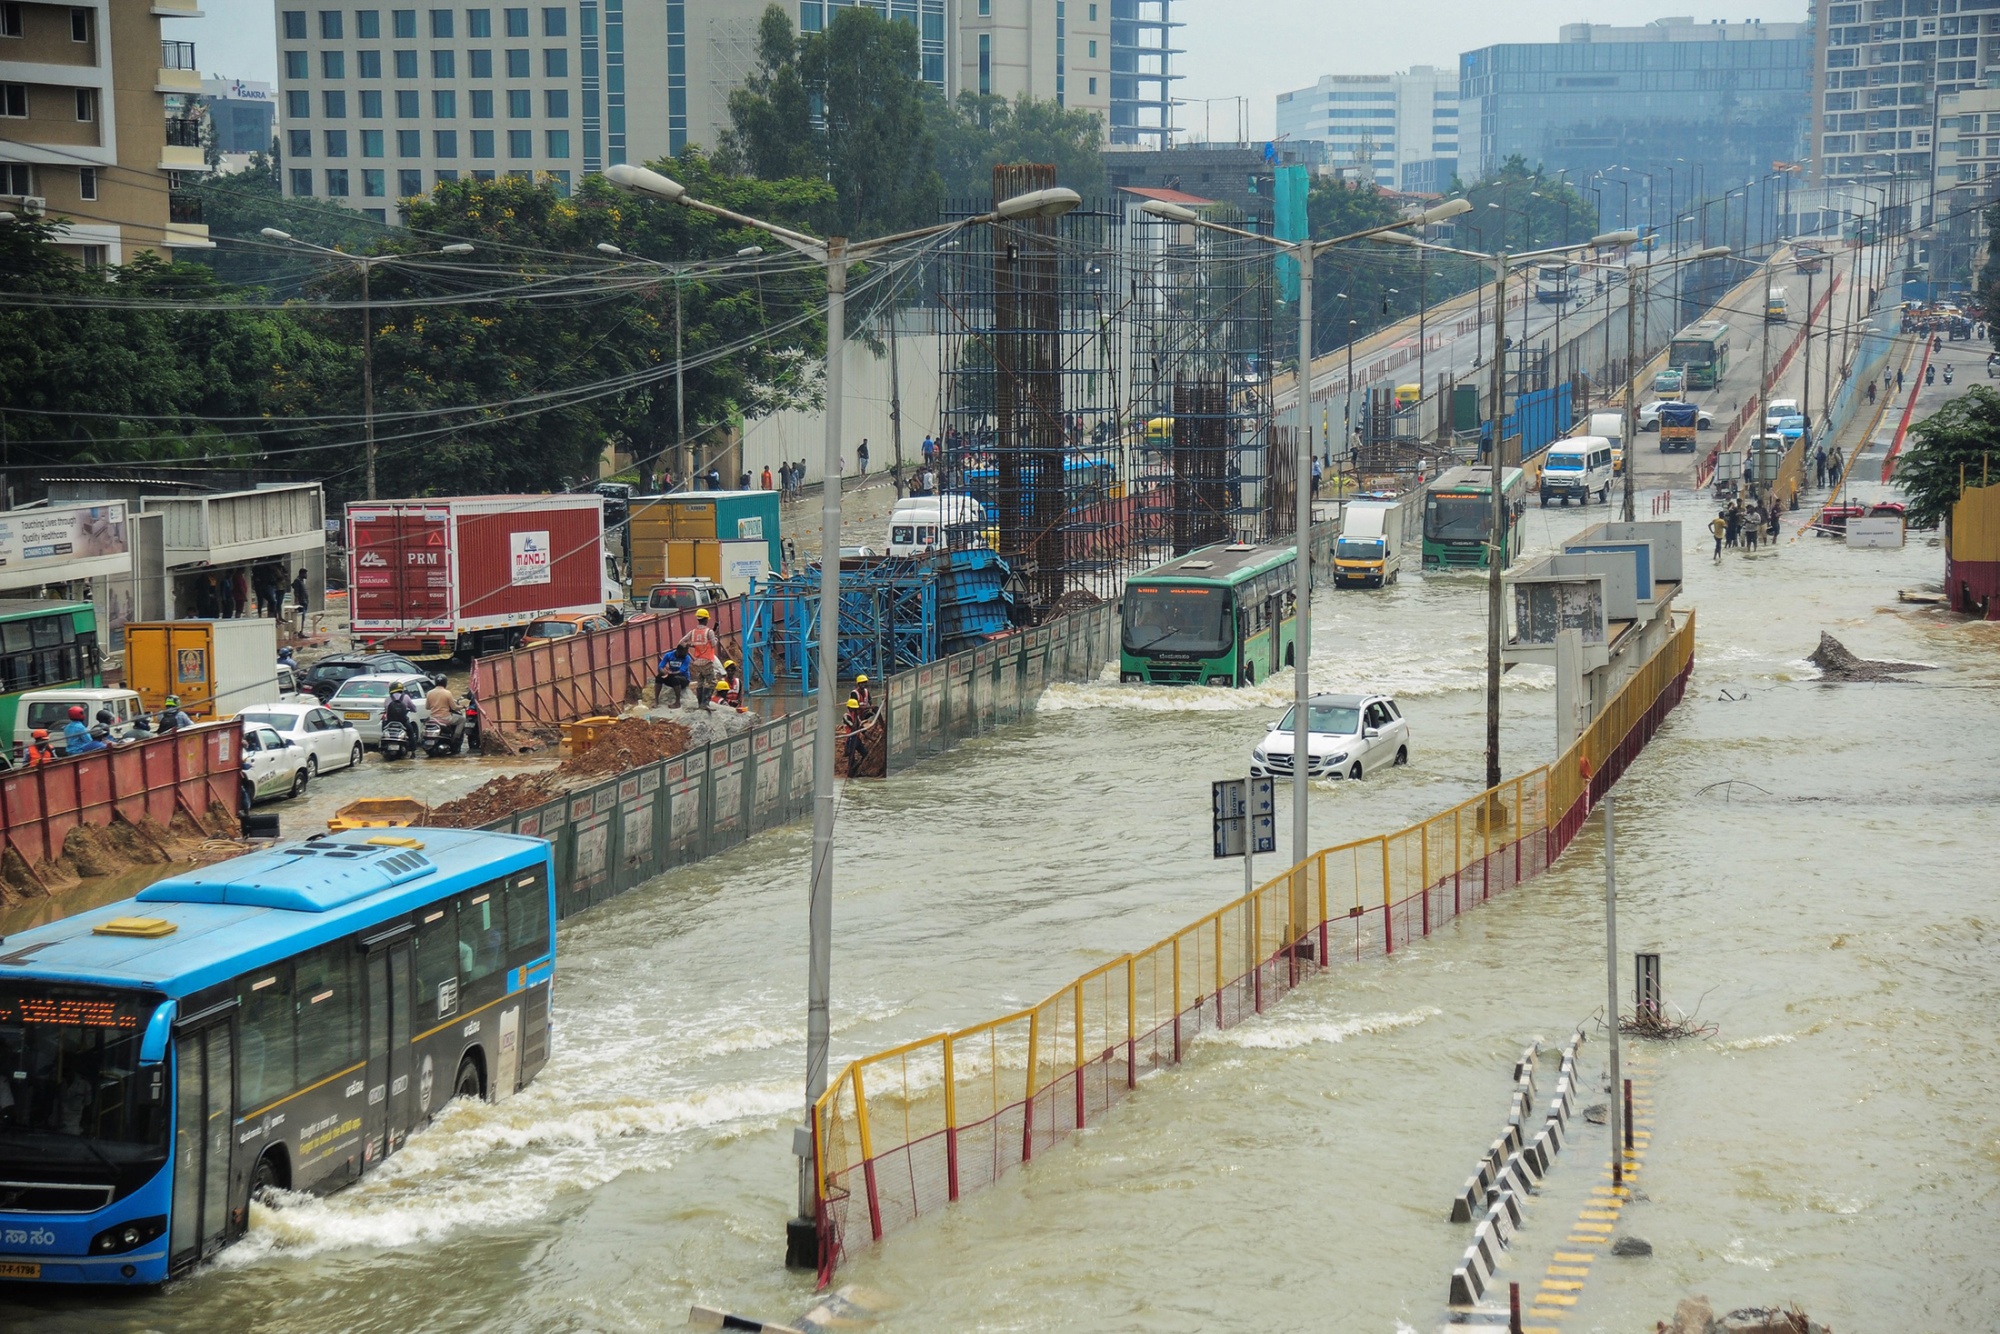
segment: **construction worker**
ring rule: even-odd
[[[155,729],[161,735],[194,725],[192,719],[183,710],[178,696],[170,693],[165,699]]]
[[[684,648],[676,647],[662,655],[656,667],[656,706],[663,703],[668,692],[672,694],[671,707],[678,709],[681,705],[683,692],[690,683],[690,666],[687,652]]]
[[[708,712],[719,674],[719,640],[710,626],[710,611],[704,607],[696,610],[696,625],[682,637],[676,647],[687,651],[698,705]]]
[[[31,739],[23,757],[24,765],[29,768],[38,768],[54,763],[57,757],[52,745],[48,741],[47,729],[37,728],[31,732]]]
[[[865,749],[862,735],[865,727],[864,715],[860,698],[851,695],[846,703],[845,724],[845,750],[847,765],[847,773],[850,778],[857,776],[859,764]]]
[[[863,673],[857,675],[854,688],[852,693],[864,712],[872,711],[872,697],[869,687],[869,677]]]
[[[1718,516],[1709,522],[1709,529],[1714,539],[1714,560],[1720,562],[1725,538],[1728,532],[1729,525],[1722,513],[1718,512]]]
[[[741,707],[741,673],[735,660],[725,660],[722,669],[722,680],[718,695],[724,704],[733,707]]]

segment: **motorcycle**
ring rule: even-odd
[[[468,696],[463,713],[466,743],[475,755],[481,752],[481,730],[482,722],[476,700]]]
[[[1952,366],[1947,365],[1944,370],[1943,375],[1944,383],[1948,386],[1952,384],[1954,371]]]
[[[433,759],[454,756],[460,752],[464,743],[464,724],[457,715],[452,715],[442,720],[435,716],[425,719],[421,729],[421,743],[426,756]]]
[[[1934,385],[1935,381],[1936,370],[1935,366],[1926,367],[1925,378],[1925,383],[1927,387]]]
[[[400,722],[383,722],[380,741],[380,750],[385,761],[396,761],[405,758],[409,752],[409,738],[406,726]]]

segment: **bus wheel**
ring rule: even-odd
[[[1243,671],[1244,684],[1248,685],[1254,684],[1256,679],[1254,666],[1246,664]]]
[[[279,1153],[273,1150],[260,1157],[253,1172],[244,1199],[244,1206],[238,1221],[242,1229],[248,1231],[250,1224],[250,1206],[267,1197],[270,1193],[288,1188],[289,1180]]]
[[[1295,646],[1288,646],[1285,653],[1284,667],[1289,668],[1295,666]]]
[[[454,1085],[454,1097],[480,1100],[484,1099],[483,1079],[478,1063],[469,1055],[461,1062]]]

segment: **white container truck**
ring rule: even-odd
[[[1396,581],[1402,563],[1415,509],[1401,500],[1356,499],[1346,504],[1340,534],[1335,544],[1334,581],[1335,587],[1382,587]]]

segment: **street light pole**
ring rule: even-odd
[[[263,237],[344,260],[358,266],[361,279],[361,316],[363,328],[363,352],[362,381],[365,448],[365,479],[366,499],[377,499],[377,450],[374,399],[372,309],[370,278],[374,265],[412,257],[403,255],[357,256],[336,248],[299,240],[291,234],[275,227],[260,228]],[[436,254],[459,256],[472,253],[475,248],[471,243],[455,242],[437,248]]]
[[[815,706],[813,826],[808,911],[809,940],[805,1127],[796,1147],[799,1154],[798,1215],[787,1224],[787,1265],[798,1269],[818,1266],[821,1240],[818,1223],[816,1106],[825,1089],[830,1047],[830,985],[835,795],[836,689],[839,677],[840,601],[839,555],[842,496],[840,468],[847,268],[892,245],[938,236],[975,224],[1060,216],[1078,206],[1079,195],[1063,187],[1039,190],[998,202],[988,213],[855,244],[842,237],[822,239],[699,200],[672,178],[631,164],[615,164],[604,173],[611,184],[634,194],[692,209],[766,233],[789,248],[824,264],[828,292],[819,645]]]
[[[1312,371],[1312,270],[1318,254],[1341,244],[1395,233],[1396,229],[1445,220],[1471,210],[1469,200],[1450,200],[1415,216],[1322,241],[1304,238],[1292,243],[1206,220],[1191,208],[1162,201],[1147,201],[1140,208],[1152,216],[1278,247],[1290,253],[1300,270],[1297,376],[1299,446],[1295,451],[1295,577],[1293,594],[1295,607],[1292,807],[1294,876],[1291,891],[1293,939],[1305,931],[1306,913],[1304,874],[1295,871],[1308,856],[1309,750],[1309,664],[1311,644],[1310,458],[1309,454]],[[1352,390],[1352,320],[1348,348],[1348,397]]]

